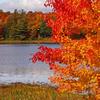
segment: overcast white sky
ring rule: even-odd
[[[31,11],[29,10],[36,11],[40,11],[47,12],[51,11],[51,8],[47,8],[44,6],[45,0],[0,0],[0,9],[3,9],[5,11],[13,11],[15,9],[23,9],[27,11]]]

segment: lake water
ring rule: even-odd
[[[0,45],[0,84],[5,84],[18,82],[29,83],[37,82],[50,83],[48,79],[48,77],[52,76],[53,73],[52,72],[49,68],[49,66],[41,62],[36,62],[38,63],[33,64],[31,60],[28,60],[32,57],[32,53],[36,52],[37,51],[39,46],[41,45],[37,44],[15,44],[17,45],[13,44],[15,45]],[[54,44],[43,44],[43,45],[54,48],[58,47],[60,45]]]

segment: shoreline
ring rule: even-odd
[[[33,85],[42,86],[46,86],[54,88],[58,87],[53,85],[52,84],[40,82],[35,82],[29,83],[25,82],[27,83],[21,82],[13,82],[9,83],[0,83],[0,87],[5,86],[17,85],[15,84],[19,85],[17,84],[21,85],[20,84],[24,85],[28,85],[35,86]]]
[[[13,83],[9,85],[3,85],[1,86],[0,84],[0,100],[13,100],[11,99],[16,100],[23,100],[27,98],[27,100],[70,100],[68,99],[73,100],[76,98],[77,100],[81,99],[79,100],[87,100],[88,96],[89,95],[85,95],[74,93],[66,93],[68,92],[61,93],[59,94],[56,90],[56,88],[45,84],[43,86],[43,84],[41,85],[32,83],[34,84],[31,84],[17,83]]]
[[[51,85],[47,83],[35,83],[37,82],[29,83],[17,82],[12,83],[14,82],[10,83],[4,84],[0,84],[0,89],[2,87],[6,87],[4,86],[8,87],[14,85],[26,85],[33,86],[37,86],[50,87],[55,89],[57,87],[52,85]]]
[[[47,40],[22,40],[24,41],[18,40],[4,40],[0,41],[0,44],[59,44],[56,42],[54,42],[48,39],[49,40],[45,39]]]

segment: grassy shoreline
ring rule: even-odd
[[[58,43],[54,42],[49,41],[51,42],[47,41],[36,41],[32,40],[34,41],[0,41],[0,44],[56,44]]]
[[[54,87],[48,85],[42,84],[44,85],[34,84],[30,84],[16,83],[12,83],[14,84],[4,85],[0,85],[0,100],[76,100],[74,99],[79,100],[88,100],[87,96],[85,95],[74,94],[68,93],[57,93],[57,92]]]
[[[0,40],[0,44],[57,44],[57,43],[53,41],[49,38],[43,38],[45,39],[41,39],[31,40]]]

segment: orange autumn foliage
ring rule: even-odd
[[[56,17],[55,19],[46,18],[46,19],[48,26],[52,28],[53,32],[53,40],[59,43],[61,47],[53,49],[46,47],[43,46],[39,48],[39,52],[35,53],[33,57],[33,62],[40,61],[46,62],[50,65],[50,69],[54,71],[54,76],[50,77],[51,82],[52,82],[58,86],[58,91],[63,92],[65,91],[70,92],[88,91],[89,94],[95,94],[95,96],[96,100],[99,100],[100,96],[98,90],[100,90],[100,13],[99,4],[100,6],[100,1],[98,0],[51,0],[47,0],[45,4],[45,6],[50,6],[52,7]],[[84,38],[76,39],[72,39],[70,36],[74,34],[79,35],[82,31],[84,34]]]

